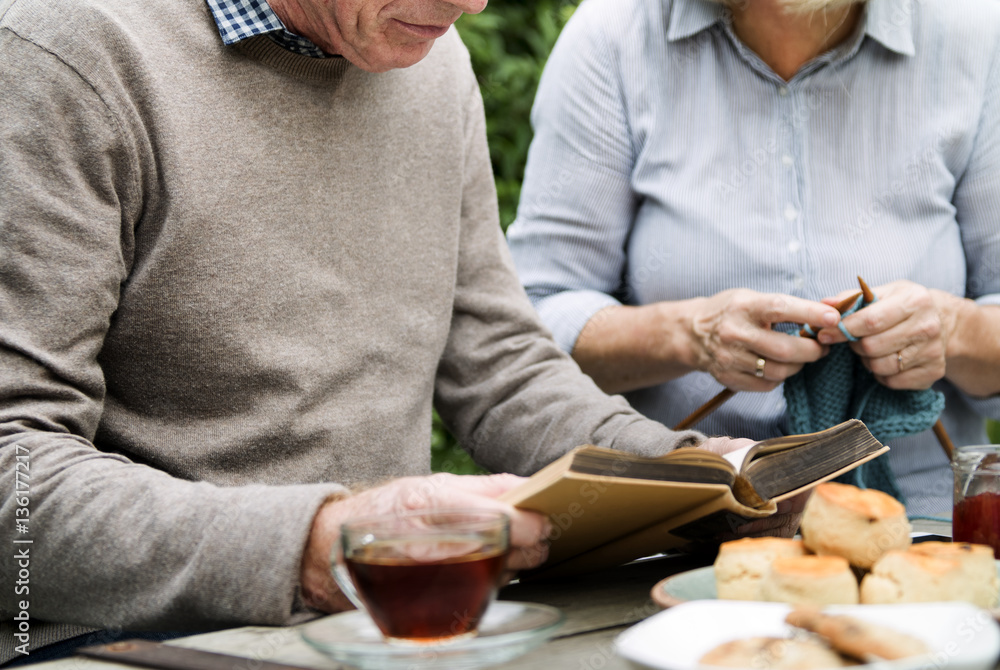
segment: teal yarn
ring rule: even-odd
[[[784,395],[787,407],[788,427],[791,434],[808,433],[822,430],[852,418],[860,419],[880,442],[885,443],[895,438],[922,432],[933,426],[944,408],[944,395],[932,389],[920,390],[894,390],[880,384],[862,364],[860,359],[850,348],[848,342],[831,346],[828,355],[813,363],[806,364],[801,371],[784,382]],[[865,488],[879,489],[902,501],[902,495],[889,465],[886,454],[840,477],[837,481]],[[862,298],[843,316],[853,313],[863,307]]]

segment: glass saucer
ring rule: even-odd
[[[564,620],[563,612],[553,607],[531,603],[494,601],[481,621],[478,636],[449,643],[411,646],[387,643],[368,615],[358,610],[329,616],[303,626],[299,632],[308,644],[335,661],[363,670],[419,669],[428,668],[455,670],[479,668],[504,662],[530,651],[554,635]]]

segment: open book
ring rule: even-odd
[[[606,567],[683,546],[694,540],[704,540],[753,519],[769,516],[776,511],[776,504],[846,472],[888,451],[859,420],[850,420],[820,432],[774,438],[722,456],[695,448],[681,448],[656,458],[644,458],[619,451],[592,446],[580,446],[536,473],[520,486],[506,493],[502,499],[523,508],[548,514],[553,523],[549,558],[538,574],[566,574]]]

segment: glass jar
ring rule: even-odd
[[[951,464],[954,475],[954,504],[952,520],[952,533],[954,541],[989,545],[993,548],[995,557],[1000,559],[1000,445],[977,445],[957,448]]]

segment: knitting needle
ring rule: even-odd
[[[736,391],[726,388],[701,406],[675,426],[673,430],[684,430],[696,424],[702,419],[734,395]]]
[[[950,463],[953,459],[955,448],[946,430],[943,425],[942,421],[938,418],[932,429],[948,459]]]
[[[866,305],[872,303],[875,299],[875,295],[862,278],[859,276],[857,277],[863,296],[864,304]]]
[[[834,306],[840,314],[843,314],[852,307],[859,297],[863,296],[863,292],[858,292],[846,298]],[[804,327],[799,332],[799,336],[814,338],[816,333]]]
[[[697,423],[721,405],[735,394],[736,392],[727,388],[722,390],[715,396],[698,408],[674,427],[674,430],[683,430],[689,428]],[[836,305],[836,309],[842,314],[851,307],[863,293],[859,292],[842,301]],[[804,337],[813,337],[816,335],[810,331],[802,329],[799,334]]]

